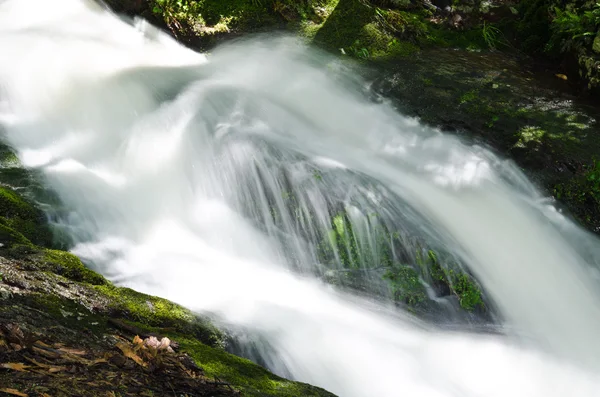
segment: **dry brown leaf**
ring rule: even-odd
[[[0,367],[17,371],[22,372],[26,372],[26,369],[31,367],[26,365],[25,365],[22,363],[2,363],[1,365],[0,363]]]
[[[66,354],[61,358],[66,361],[73,364],[79,364],[89,366],[93,365],[93,361],[87,359],[79,356],[67,354]]]
[[[54,365],[45,364],[30,358],[24,357],[27,361],[33,364],[38,367],[47,369],[48,368],[52,368],[53,366]]]
[[[107,360],[103,358],[99,358],[99,359],[92,360],[86,365],[91,366],[96,365],[101,363],[105,363],[109,362]]]
[[[37,346],[32,346],[32,350],[38,354],[42,355],[42,356],[55,359],[55,358],[59,358],[60,356],[58,353],[41,348],[35,347]]]
[[[148,366],[144,362],[131,348],[128,344],[122,343],[117,343],[116,347],[120,349],[125,356],[132,359],[134,361],[139,365],[143,367],[144,367]]]
[[[28,397],[28,394],[23,393],[15,389],[6,388],[2,388],[0,391],[5,393],[21,397]]]
[[[57,367],[52,367],[47,370],[51,373],[55,373],[59,372],[66,371],[67,368],[66,367],[56,366]]]
[[[87,352],[83,350],[62,347],[58,349],[61,352],[79,356],[82,356],[87,354]]]
[[[133,340],[133,344],[137,345],[141,345],[143,344],[143,340],[137,335],[136,335]]]

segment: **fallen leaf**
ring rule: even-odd
[[[63,347],[57,349],[62,352],[80,356],[86,355],[87,353],[86,351],[75,349]]]
[[[34,359],[28,358],[29,357],[24,357],[27,361],[39,367],[44,368],[50,368],[53,366],[43,363],[39,362]]]
[[[58,367],[52,367],[47,370],[51,373],[61,372],[66,370],[68,368],[64,367],[56,366]]]
[[[79,364],[88,366],[93,365],[92,361],[85,358],[79,356],[66,353],[65,354],[61,356],[61,359],[69,363]]]
[[[143,340],[137,335],[136,335],[133,340],[133,344],[138,345],[139,345],[143,344]]]
[[[88,365],[91,366],[96,365],[102,363],[107,363],[108,361],[104,358],[101,358],[97,359],[90,361]]]
[[[37,340],[34,344],[34,345],[45,348],[51,348],[51,346],[39,340]]]
[[[562,74],[556,74],[555,76],[563,80],[567,81],[568,79],[568,77],[566,75]]]
[[[17,371],[22,372],[26,372],[26,369],[31,367],[20,363],[2,363],[1,365],[0,363],[0,367]]]
[[[32,350],[37,353],[41,355],[46,357],[55,359],[60,357],[60,354],[59,354],[55,352],[46,350],[42,348],[39,348],[35,346],[32,346]]]
[[[0,391],[5,393],[21,397],[28,397],[28,394],[22,393],[17,390],[8,388],[2,388]]]
[[[139,365],[143,367],[146,367],[146,365],[142,359],[134,352],[128,344],[122,343],[118,343],[117,342],[116,347],[120,349],[125,356],[132,359],[134,361]]]

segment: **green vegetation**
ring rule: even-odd
[[[48,249],[44,251],[43,263],[44,265],[43,269],[62,276],[70,280],[83,282],[95,285],[105,285],[108,283],[105,278],[89,269],[84,265],[78,257],[68,252]]]
[[[442,296],[453,294],[457,297],[461,307],[469,312],[478,308],[485,309],[481,290],[473,278],[449,260],[440,263],[438,256],[433,250],[426,251],[424,256],[419,248],[415,253],[412,263],[400,263],[396,258],[395,251],[404,249],[397,233],[392,233],[374,219],[369,226],[374,237],[375,243],[361,243],[358,238],[347,213],[341,212],[331,217],[331,227],[325,240],[319,244],[318,255],[321,263],[328,264],[339,275],[332,282],[353,288],[360,287],[363,280],[373,270],[389,283],[393,299],[398,303],[405,305],[410,310],[427,307],[427,296],[424,285],[429,284]]]
[[[393,291],[395,300],[402,302],[410,306],[415,306],[424,302],[426,298],[425,291],[418,274],[411,266],[400,266],[391,268],[384,273],[384,278],[390,281]]]
[[[9,245],[16,242],[23,244],[28,244],[30,242],[41,245],[50,245],[52,240],[51,232],[45,222],[44,216],[41,211],[26,201],[13,190],[7,187],[0,187],[0,224],[3,229],[2,234],[8,237],[8,241],[0,241],[4,244]],[[27,238],[24,241],[22,237]]]
[[[128,288],[117,287],[111,284],[96,286],[96,291],[100,292],[104,297],[108,298],[109,307],[113,315],[150,326],[168,328],[194,337],[206,344],[213,346],[221,346],[223,335],[209,322],[202,319],[188,310],[168,300],[147,295]]]
[[[245,359],[229,354],[222,350],[215,349],[205,345],[193,339],[172,335],[175,340],[179,341],[182,350],[188,353],[205,372],[210,377],[214,377],[231,383],[236,389],[240,389],[244,395],[260,397],[274,396],[281,397],[320,397],[333,396],[332,394],[322,389],[302,383],[290,381],[279,377],[269,372],[263,368]]]
[[[594,225],[600,216],[600,161],[594,159],[591,164],[583,168],[582,172],[578,175],[565,182],[554,185],[554,194],[557,199],[568,205],[574,216],[578,218],[582,223]]]
[[[579,8],[572,2],[571,7],[563,8],[556,6],[552,8],[553,16],[550,27],[552,34],[546,48],[547,51],[552,51],[565,52],[580,47],[588,47],[592,45],[597,34],[600,23],[600,3],[594,4],[591,9]]]

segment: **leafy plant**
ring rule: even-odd
[[[591,43],[592,37],[596,35],[600,24],[600,3],[596,3],[592,9],[581,12],[579,10],[573,11],[567,9],[563,10],[557,7],[554,8],[554,16],[551,25],[552,36],[546,50],[549,51],[560,45],[559,51],[566,51],[576,46],[581,45],[585,46]]]
[[[482,29],[482,35],[485,42],[487,46],[491,49],[496,49],[499,44],[505,44],[505,40],[503,35],[499,28],[484,21]]]
[[[197,13],[198,6],[199,6],[197,2],[188,0],[153,0],[152,11],[157,16],[162,17],[166,24],[174,34],[183,29],[182,22],[190,19],[193,14]]]
[[[351,55],[357,58],[361,59],[366,60],[370,58],[370,53],[368,49],[364,47],[362,47],[360,41],[356,39],[356,42],[348,49]]]

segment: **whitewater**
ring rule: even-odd
[[[289,38],[255,38],[225,45],[206,56],[185,48],[144,21],[118,17],[96,2],[79,0],[0,0],[0,125],[5,138],[27,168],[42,170],[47,187],[57,192],[68,211],[56,220],[73,237],[75,253],[116,283],[172,300],[198,312],[206,312],[267,342],[257,349],[272,371],[322,387],[343,397],[445,396],[577,397],[600,396],[600,242],[559,213],[510,161],[397,113],[387,101],[375,103],[364,95],[365,84],[340,60]],[[379,300],[353,295],[321,281],[312,236],[329,227],[328,202],[341,200],[358,221],[369,206],[454,254],[474,273],[498,311],[501,323],[493,334],[443,330]],[[279,193],[288,187],[300,198],[302,233],[290,218],[274,223],[270,211],[286,207]]]

